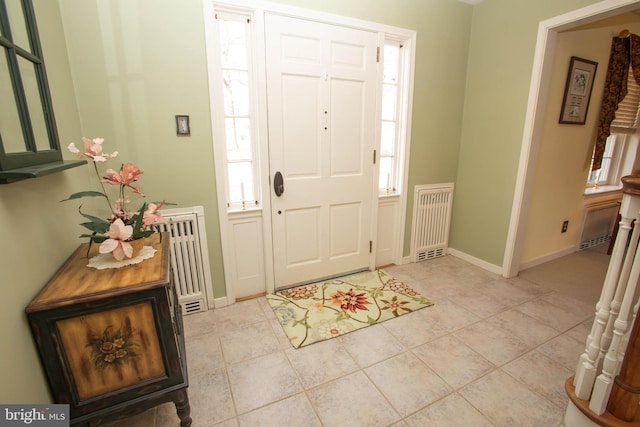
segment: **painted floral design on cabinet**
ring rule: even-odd
[[[93,334],[86,346],[90,348],[92,358],[96,368],[101,369],[129,362],[138,356],[135,348],[140,346],[132,340],[133,330],[131,327],[122,327],[114,331],[111,325],[105,329],[101,335]]]
[[[162,377],[166,375],[166,368],[162,356],[160,339],[154,319],[153,308],[150,301],[138,303],[105,310],[59,320],[56,324],[61,340],[63,351],[68,361],[71,377],[81,399],[87,399],[118,391],[140,382]]]

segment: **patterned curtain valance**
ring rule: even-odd
[[[618,105],[625,97],[627,93],[627,81],[630,64],[633,71],[633,75],[637,83],[640,84],[640,37],[634,34],[624,38],[616,37],[612,39],[610,56],[603,93],[593,159],[592,171],[600,169],[607,138],[610,134],[611,123],[614,119]]]

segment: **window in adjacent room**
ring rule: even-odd
[[[33,6],[30,0],[0,0],[0,97],[2,104],[0,111],[0,171],[4,172],[21,168],[61,161],[62,160],[42,53]]]
[[[595,171],[590,171],[587,182],[587,190],[593,192],[602,187],[617,186],[621,185],[620,178],[633,172],[638,142],[637,128],[638,124],[638,111],[640,103],[640,87],[636,82],[630,69],[627,84],[628,92],[616,111],[616,117],[611,124],[611,133],[607,139],[600,169]]]
[[[627,134],[612,133],[607,139],[600,169],[590,172],[587,184],[589,186],[617,185],[617,169],[623,153]]]

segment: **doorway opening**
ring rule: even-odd
[[[555,50],[558,33],[580,26],[596,22],[600,20],[639,9],[640,2],[618,0],[602,2],[543,21],[539,26],[526,116],[520,158],[510,222],[502,268],[504,277],[515,277],[519,272],[525,232],[527,225],[527,213],[531,200],[537,160],[537,155],[540,144],[551,71],[553,64],[553,54]]]

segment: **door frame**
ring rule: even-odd
[[[508,278],[517,276],[520,268],[521,253],[524,245],[524,236],[527,223],[527,213],[531,199],[537,161],[537,154],[540,144],[550,77],[558,32],[563,31],[636,9],[640,0],[605,0],[540,22],[538,28],[524,129],[510,221],[502,267],[502,275]]]
[[[264,29],[264,17],[266,13],[271,13],[374,32],[379,35],[379,43],[382,47],[386,39],[402,40],[409,56],[405,73],[406,83],[406,113],[402,121],[405,133],[404,143],[399,154],[402,172],[398,195],[400,206],[399,223],[393,226],[398,228],[399,237],[396,243],[396,264],[400,264],[404,261],[403,254],[406,219],[412,110],[413,100],[416,35],[415,31],[383,24],[312,10],[259,0],[222,0],[203,0],[205,28],[205,37],[207,41],[207,59],[209,71],[215,65],[210,44],[213,32],[215,9],[218,8],[250,15],[254,25],[254,46],[256,53],[255,75],[257,114],[257,126],[259,130],[256,158],[259,165],[259,205],[246,211],[231,211],[227,210],[226,191],[226,178],[221,171],[227,170],[224,163],[226,156],[221,156],[217,150],[216,140],[222,140],[212,119],[216,186],[221,246],[224,270],[226,296],[220,299],[220,306],[227,305],[235,302],[234,281],[236,281],[233,237],[230,228],[233,220],[252,216],[258,218],[262,225],[262,249],[265,287],[267,293],[274,293],[273,246],[271,223],[272,210],[270,195],[267,117]],[[372,216],[371,233],[375,237],[377,230],[377,214],[379,201],[376,178],[371,182],[375,189],[373,193],[374,211]],[[370,261],[370,268],[375,267],[375,238]],[[379,132],[376,132],[375,150],[380,151]],[[210,99],[213,107],[213,98],[214,90],[210,81]],[[377,179],[378,162],[374,174]]]

